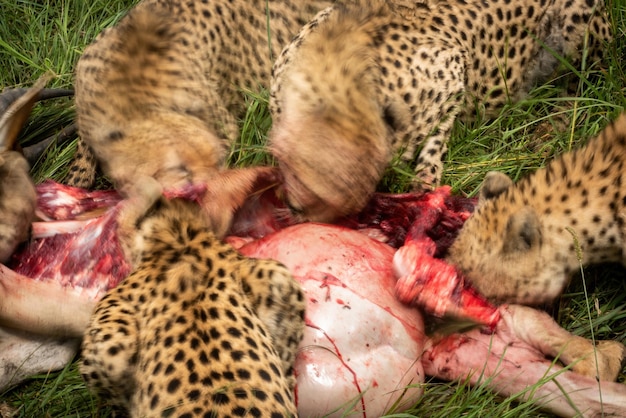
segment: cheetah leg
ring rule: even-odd
[[[433,189],[437,187],[440,183],[443,172],[443,162],[442,157],[447,151],[447,143],[451,130],[451,124],[446,121],[441,124],[438,129],[436,134],[430,136],[426,142],[418,158],[418,163],[415,169],[415,177],[412,185],[413,189],[418,190]]]
[[[430,86],[438,86],[429,91],[433,94],[433,101],[421,111],[421,117],[435,121],[419,154],[415,170],[416,176],[413,183],[413,188],[418,190],[437,187],[440,183],[443,171],[443,157],[447,150],[447,145],[454,122],[461,111],[464,89],[465,78],[464,57],[450,48],[428,45],[424,45],[420,52],[429,57],[435,67],[446,68],[446,73],[442,76],[436,72],[427,72],[418,67],[413,68],[418,85],[426,89]],[[407,150],[412,155],[403,155],[403,159],[411,159],[415,156],[410,146]]]
[[[556,358],[576,372],[583,375],[605,381],[614,381],[621,370],[622,361],[626,353],[625,348],[622,344],[616,341],[601,341],[596,345],[584,338],[573,335],[563,329],[546,313],[535,309],[519,305],[510,305],[501,310],[503,321],[516,337],[536,348],[546,355]]]
[[[82,139],[79,139],[77,143],[77,148],[73,158],[70,164],[68,173],[64,179],[64,183],[70,186],[84,188],[88,189],[92,187],[95,181],[96,175],[97,163],[94,155],[92,151]]]
[[[303,291],[299,284],[284,265],[274,260],[255,260],[249,259],[253,265],[246,263],[242,266],[242,276],[243,290],[250,298],[255,313],[264,324],[269,332],[277,352],[283,363],[283,370],[287,378],[293,377],[293,367],[298,346],[303,337],[305,325],[304,321],[305,303]]]
[[[87,385],[94,391],[99,393],[103,399],[124,400],[119,406],[126,407],[130,404],[130,395],[135,393],[134,366],[138,352],[137,336],[139,331],[133,309],[117,297],[120,292],[115,290],[104,297],[94,312],[89,325],[84,335],[81,352],[80,372]]]
[[[149,209],[158,199],[162,195],[163,191],[162,187],[154,178],[146,176],[140,176],[133,185],[127,187],[124,191],[128,197],[118,216],[118,239],[123,250],[127,261],[133,266],[137,263],[142,249],[141,240],[137,238],[137,222]]]

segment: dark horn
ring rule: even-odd
[[[25,94],[30,89],[24,88],[15,88],[13,89],[8,89],[0,93],[0,115],[2,115],[14,102]],[[37,101],[63,97],[73,96],[75,90],[69,89],[58,89],[46,88],[41,91],[37,97]]]
[[[4,93],[0,96],[5,98],[3,101],[7,103],[0,114],[0,151],[12,149],[17,137],[29,115],[35,102],[37,102],[39,94],[44,90],[45,85],[51,78],[51,73],[46,73],[37,80],[31,88],[16,92],[9,91]]]
[[[50,144],[56,141],[58,144],[62,144],[73,136],[77,130],[76,124],[72,124],[67,126],[57,133],[30,146],[22,147],[22,153],[32,167],[41,157]]]

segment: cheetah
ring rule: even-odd
[[[410,164],[414,160],[418,145],[423,144],[415,165],[414,189],[423,189],[440,184],[443,157],[455,118],[480,113],[490,117],[507,102],[521,99],[536,85],[547,80],[560,66],[559,56],[568,57],[576,64],[581,62],[584,49],[588,51],[587,65],[600,61],[603,42],[612,39],[603,0],[465,0],[410,2],[345,0],[319,13],[281,53],[276,62],[270,92],[270,108],[273,119],[268,148],[276,159],[285,179],[284,192],[291,207],[306,220],[329,221],[360,210],[371,196],[393,156],[400,154],[400,159]]]
[[[303,335],[305,302],[302,289],[284,265],[272,260],[260,260],[244,257],[229,245],[217,239],[193,201],[178,198],[168,199],[161,197],[161,186],[153,178],[137,182],[127,207],[121,210],[119,217],[120,241],[135,270],[119,285],[98,301],[84,335],[80,371],[89,387],[121,411],[133,417],[211,417],[244,416],[289,417],[297,415],[293,394],[295,380],[293,369],[297,347]]]
[[[527,304],[540,304],[550,302],[562,292],[573,272],[579,269],[581,264],[615,261],[626,263],[625,225],[626,203],[626,182],[624,169],[626,162],[626,114],[623,114],[583,148],[563,155],[546,166],[513,185],[510,179],[501,173],[490,173],[484,180],[477,208],[464,225],[450,249],[448,259],[460,269],[480,292],[494,301]],[[578,248],[583,260],[578,259]]]
[[[138,176],[155,176],[166,188],[206,180],[222,167],[229,147],[238,137],[237,119],[245,109],[245,91],[257,92],[268,87],[273,59],[307,21],[318,11],[332,4],[331,0],[281,1],[249,0],[144,0],[137,5],[115,26],[105,30],[84,51],[76,66],[75,81],[77,122],[80,138],[74,161],[65,182],[71,185],[88,188],[94,183],[95,161],[99,163],[104,174],[122,191]]]

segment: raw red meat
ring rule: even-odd
[[[393,264],[396,275],[399,279],[396,285],[396,294],[401,301],[422,308],[429,314],[440,317],[448,316],[464,318],[493,328],[499,319],[499,311],[471,288],[456,269],[441,259],[446,253],[463,224],[473,211],[476,200],[451,195],[450,187],[444,186],[430,193],[418,194],[376,194],[363,211],[356,215],[338,220],[338,224],[364,232],[395,247],[402,245],[394,257]],[[234,228],[237,235],[259,237],[294,223],[293,219],[285,216],[279,202],[272,201],[266,194],[267,199],[258,199],[249,205],[244,217],[245,227],[242,232],[236,222]]]
[[[420,231],[415,229],[421,228],[421,235],[426,234],[434,243],[436,248],[434,256],[440,258],[444,256],[465,221],[473,212],[477,199],[464,197],[451,194],[449,186],[444,186],[431,193],[420,194],[416,193],[394,194],[378,193],[374,195],[363,211],[356,215],[339,220],[338,223],[353,229],[373,229],[378,230],[388,244],[395,248],[403,246],[410,230],[414,236],[420,235]],[[430,216],[430,220],[423,220],[423,216]],[[415,222],[418,218],[421,222]]]
[[[117,191],[113,190],[106,190],[90,191],[60,184],[51,180],[47,180],[36,186],[37,194],[37,213],[40,218],[44,220],[71,220],[92,217],[102,213],[116,204],[121,201],[121,197]]]
[[[45,213],[54,220],[46,222],[34,222],[33,231],[40,238],[34,238],[15,252],[5,267],[0,264],[0,324],[47,335],[65,335],[80,336],[87,323],[93,304],[129,274],[130,268],[117,241],[117,226],[116,217],[119,211],[119,198],[115,192],[105,191],[91,192],[62,185],[49,181],[37,187],[39,195],[37,212]],[[79,221],[62,219],[73,219],[93,209],[108,210],[101,216]]]
[[[499,321],[499,311],[469,287],[454,267],[438,257],[444,256],[456,234],[473,209],[469,201],[454,205],[459,201],[451,198],[449,187],[441,187],[433,192],[424,194],[417,204],[413,206],[413,222],[406,236],[404,244],[395,254],[393,264],[398,280],[396,284],[396,296],[403,302],[421,307],[427,312],[438,317],[450,316],[462,317],[493,328]]]
[[[47,181],[38,186],[38,203],[37,212],[44,213],[53,221],[34,225],[34,231],[45,231],[40,235],[49,235],[42,238],[36,238],[15,253],[7,265],[18,274],[40,281],[52,281],[65,286],[84,289],[92,293],[94,299],[98,298],[128,275],[131,268],[126,261],[116,236],[120,197],[116,192],[108,191],[85,192],[79,189],[62,185],[51,181]],[[102,216],[89,218],[83,222],[65,222],[97,209],[106,210]],[[69,224],[75,226],[76,230],[67,229]]]

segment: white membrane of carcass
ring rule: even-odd
[[[366,299],[357,296],[349,289],[334,285],[322,289],[318,280],[301,279],[308,298],[307,327],[296,362],[298,409],[302,416],[314,416],[322,412],[330,412],[342,406],[336,416],[343,416],[346,407],[376,417],[388,412],[399,398],[405,408],[412,405],[421,394],[421,389],[415,386],[405,391],[409,385],[423,383],[420,344],[408,336],[404,325],[390,313]]]
[[[305,290],[307,299],[306,330],[296,362],[298,411],[301,416],[343,416],[347,413],[352,416],[377,417],[392,410],[399,411],[413,405],[421,395],[424,376],[421,360],[425,340],[422,317],[417,310],[403,305],[394,297],[395,280],[392,270],[393,248],[355,231],[339,227],[309,223],[290,227],[240,248],[243,254],[255,257],[277,259],[286,265]]]

